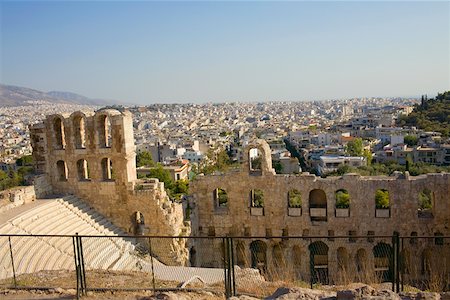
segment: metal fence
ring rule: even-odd
[[[321,285],[347,285],[353,282],[360,282],[390,288],[395,291],[410,291],[414,288],[439,292],[450,290],[450,236],[419,237],[385,236],[368,236],[286,237],[186,237],[47,235],[1,235],[0,237],[0,287],[20,288],[48,288],[53,287],[76,288],[78,295],[83,295],[89,290],[150,290],[154,292],[172,290],[196,290],[209,291],[226,297],[243,294],[264,297],[271,295],[278,287],[315,287]]]

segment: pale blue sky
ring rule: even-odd
[[[309,100],[366,96],[402,96],[431,94],[450,89],[450,2],[102,2],[83,2],[1,1],[1,74],[0,82],[43,90],[60,90],[76,92],[91,97],[116,99],[136,103],[175,102],[296,100]]]

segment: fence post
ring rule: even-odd
[[[399,233],[394,231],[394,235],[392,237],[392,258],[390,263],[392,272],[392,291],[397,292],[399,292]]]
[[[152,247],[151,239],[149,236],[148,240],[149,244],[149,249],[151,260],[152,279],[153,294],[155,297],[156,293],[155,275],[154,272],[153,254]]]
[[[74,259],[76,275],[76,298],[79,299],[79,270],[77,260],[77,249],[76,251],[77,246],[77,242],[75,236],[72,236],[73,246],[74,255]]]
[[[78,237],[79,239],[80,258],[80,266],[81,270],[83,291],[83,295],[86,295],[87,293],[86,277],[85,268],[84,258],[82,241],[82,237]]]
[[[231,260],[231,272],[232,276],[231,277],[232,283],[231,288],[232,296],[236,296],[236,291],[235,274],[235,270],[234,265],[235,267],[234,256],[234,245],[233,238],[229,238],[230,240],[230,244],[231,256],[230,254]]]
[[[230,287],[228,267],[229,260],[228,257],[228,250],[229,252],[228,245],[228,238],[224,238],[226,237],[222,238],[223,246],[223,253],[224,273],[224,279],[225,291],[225,295],[227,299],[231,297]]]
[[[11,240],[11,236],[8,236],[9,245],[10,251],[11,261],[13,273],[14,287],[17,287],[16,275],[15,271],[14,260],[13,256]]]

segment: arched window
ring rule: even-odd
[[[433,194],[430,189],[425,189],[419,193],[418,198],[418,217],[425,218],[431,218],[433,217],[432,213],[433,203]]]
[[[57,161],[57,177],[59,181],[67,181],[68,177],[68,172],[67,167],[65,162],[61,160]]]
[[[53,128],[55,141],[54,142],[54,148],[58,150],[63,149],[65,149],[66,141],[65,143],[64,125],[63,121],[60,117],[56,117],[53,121]]]
[[[248,154],[249,156],[249,166],[250,170],[249,170],[251,175],[261,175],[262,173],[262,158],[261,151],[257,148],[253,148],[251,149],[250,149]]]
[[[84,149],[86,146],[86,138],[85,127],[86,129],[85,122],[86,122],[84,117],[78,115],[73,118],[74,137],[75,145],[76,150],[77,149]]]
[[[102,148],[110,148],[112,145],[112,129],[111,124],[110,117],[106,115],[100,115],[97,120],[98,124],[97,129],[98,127],[99,146]]]
[[[213,192],[214,205],[215,209],[224,209],[228,208],[228,198],[227,194],[225,190],[221,188],[215,188]]]
[[[315,189],[310,192],[309,196],[309,200],[310,216],[312,221],[327,221],[327,200],[326,195],[324,191],[320,189]]]
[[[113,174],[112,161],[108,158],[103,158],[101,162],[102,176],[103,180],[111,180],[114,178]]]
[[[89,180],[90,177],[88,165],[87,161],[83,159],[81,159],[77,161],[77,168],[78,180],[82,181],[83,180]]]

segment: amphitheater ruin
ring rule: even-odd
[[[450,273],[450,253],[441,251],[443,246],[440,237],[450,235],[450,174],[445,173],[411,176],[407,173],[393,176],[362,177],[353,173],[338,177],[320,178],[307,173],[284,175],[277,175],[272,168],[270,146],[263,140],[254,140],[246,147],[240,169],[223,174],[199,176],[191,183],[189,203],[171,202],[164,189],[164,184],[155,179],[137,179],[136,175],[134,138],[131,112],[105,109],[96,112],[75,112],[70,115],[50,115],[41,123],[30,127],[33,154],[37,175],[34,188],[37,198],[56,197],[54,208],[42,208],[39,214],[41,220],[62,214],[67,209],[73,210],[82,204],[91,214],[97,214],[116,228],[110,231],[98,230],[97,234],[119,233],[135,235],[212,237],[188,242],[184,239],[163,239],[153,247],[151,254],[164,266],[184,266],[213,268],[221,266],[222,240],[213,237],[234,237],[235,263],[241,267],[256,268],[263,272],[289,267],[298,278],[304,280],[317,275],[319,281],[336,282],[342,277],[342,270],[356,274],[369,271],[388,272],[390,244],[393,233],[410,238],[402,249],[403,267],[409,269],[409,276],[424,276],[434,259],[433,252],[444,253],[439,259],[445,263],[443,274],[448,277]],[[18,225],[24,230],[28,228],[46,227],[33,222],[40,218],[24,213],[19,220],[0,227],[1,233],[19,233]],[[109,256],[105,250],[97,264],[106,266],[127,264]],[[430,198],[432,206],[425,211],[418,208],[419,193],[426,193]],[[375,195],[379,189],[388,195],[388,204],[377,208]],[[336,192],[348,194],[349,205],[342,207],[336,204]],[[251,158],[252,151],[256,151],[260,160],[258,166]],[[63,224],[51,234],[67,233]],[[131,246],[125,242],[121,245],[108,245],[121,249]],[[434,238],[417,241],[419,236],[428,236]],[[70,206],[75,201],[79,204]]]

